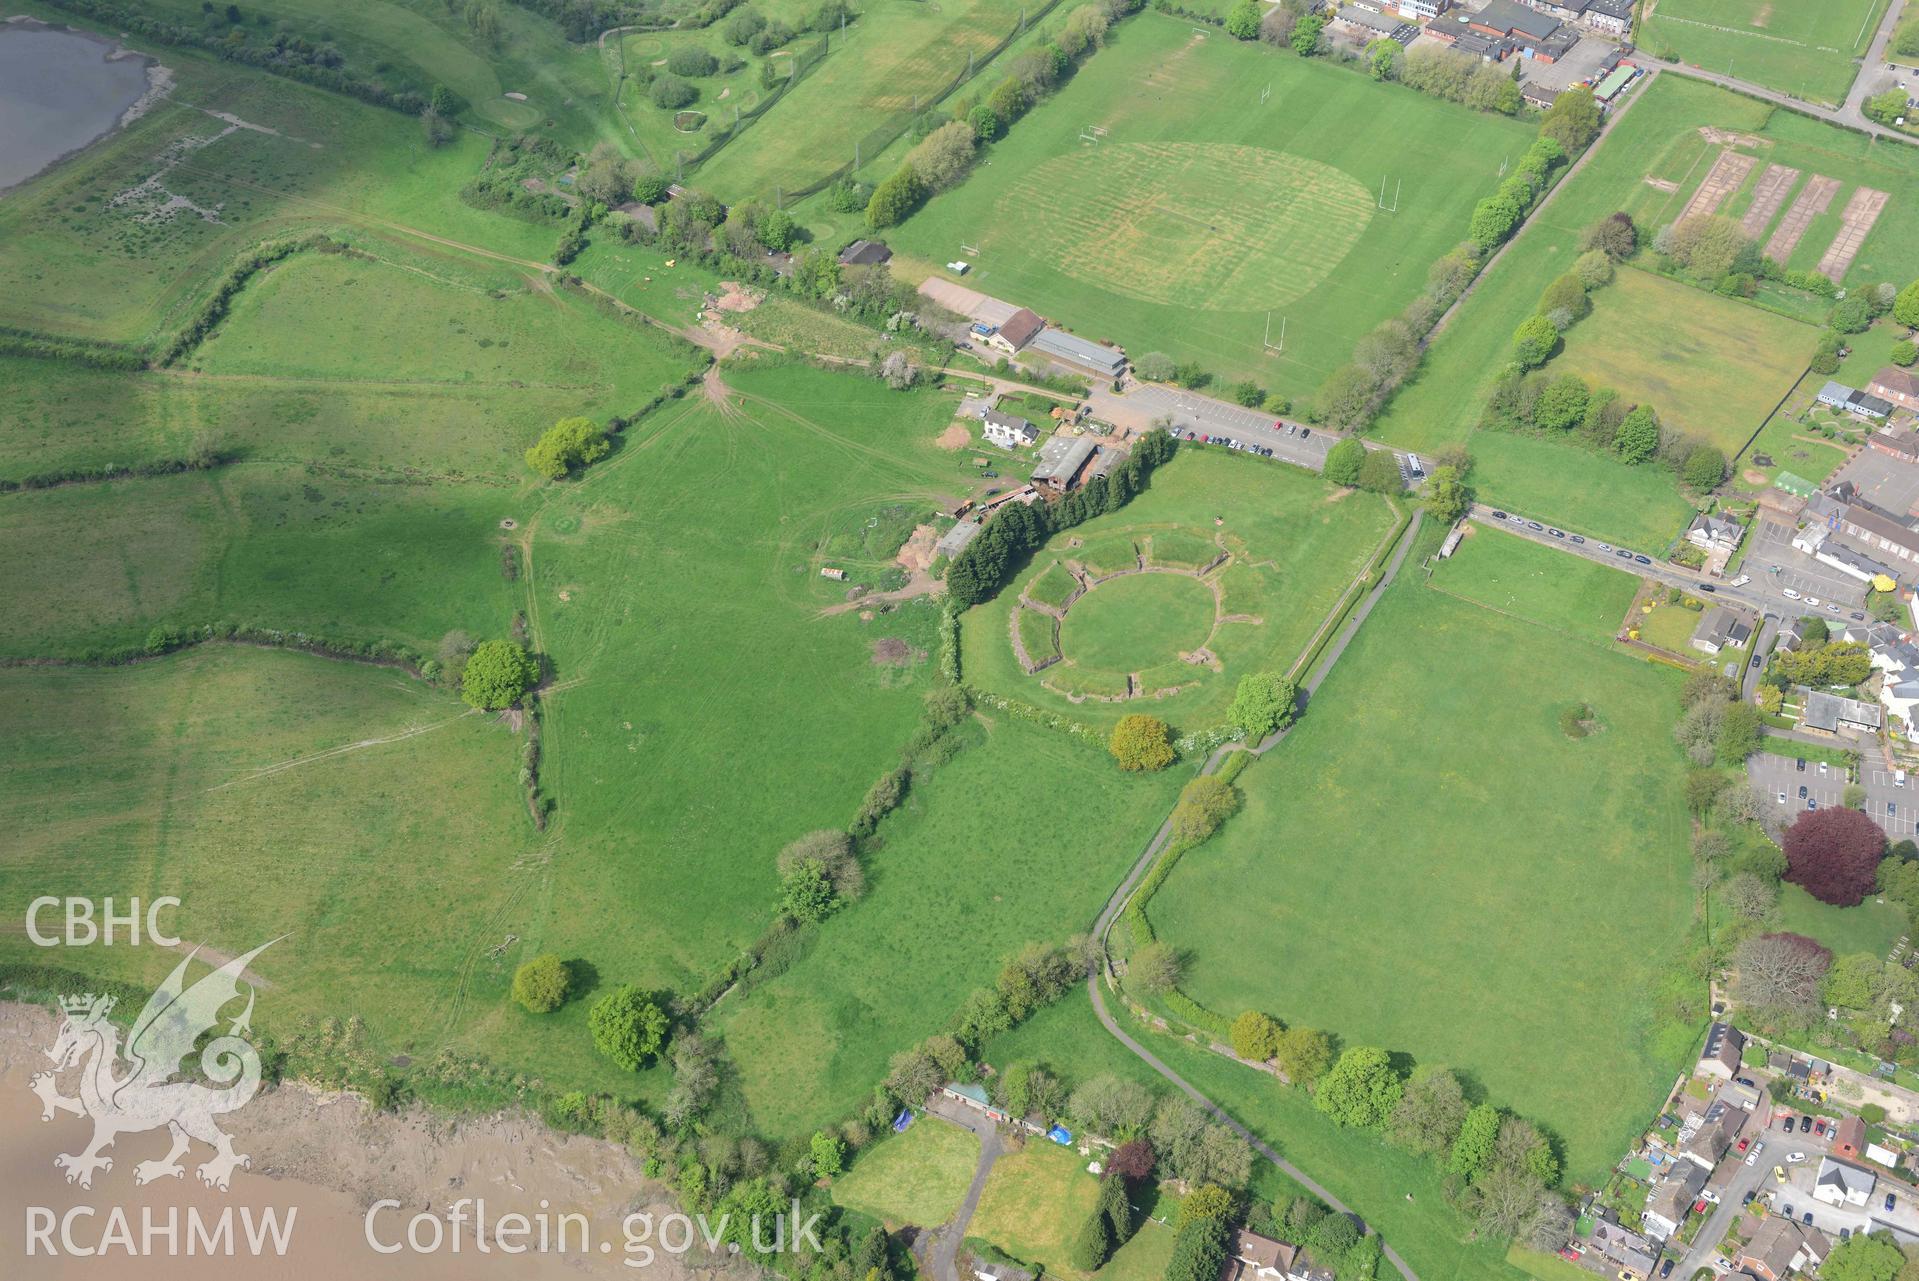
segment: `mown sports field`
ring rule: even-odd
[[[1888,4],[1886,0],[1825,0],[1821,3],[1778,4],[1765,0],[1658,0],[1644,9],[1638,27],[1641,45],[1656,56],[1674,58],[1814,101],[1833,105],[1843,101]]]
[[[1239,777],[1246,808],[1213,842],[1183,859],[1149,907],[1158,934],[1191,954],[1184,990],[1228,1018],[1249,1007],[1455,1069],[1481,1082],[1489,1096],[1560,1135],[1571,1181],[1593,1180],[1609,1167],[1657,1101],[1693,1033],[1657,1034],[1649,993],[1688,917],[1687,829],[1671,732],[1679,676],[1607,645],[1637,585],[1630,576],[1481,528],[1432,576],[1406,574],[1371,616],[1284,747]],[[1561,731],[1560,711],[1585,703],[1605,728],[1578,740]]]
[[[1019,122],[961,187],[938,196],[888,238],[928,273],[957,258],[974,262],[966,284],[1024,306],[1091,338],[1118,341],[1135,357],[1154,350],[1197,363],[1228,381],[1246,377],[1294,396],[1309,395],[1363,335],[1419,291],[1430,263],[1463,238],[1473,203],[1497,184],[1501,163],[1522,151],[1532,135],[1522,123],[1480,113],[1214,33],[1199,34],[1186,22],[1147,12],[1118,26],[1087,70]],[[1267,353],[1267,314],[1275,347],[1284,321],[1284,352]],[[1369,121],[1363,132],[1346,127],[1354,117]]]

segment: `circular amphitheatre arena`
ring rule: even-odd
[[[1292,154],[1240,144],[1181,142],[1106,143],[1070,151],[1035,166],[995,206],[1001,225],[1018,227],[1025,248],[1063,274],[1148,303],[1219,310],[1260,310],[1297,301],[1325,280],[1355,245],[1376,211],[1373,194],[1353,177],[1329,165]]]
[[[1173,696],[1224,669],[1216,648],[1223,626],[1260,627],[1261,619],[1231,610],[1228,587],[1233,555],[1212,540],[1185,530],[1161,530],[1135,540],[1124,535],[1073,548],[1025,580],[1010,618],[1008,639],[1019,665],[1048,688],[1074,701],[1116,702]]]

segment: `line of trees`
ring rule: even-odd
[[[257,273],[298,253],[309,251],[350,253],[350,247],[324,234],[314,233],[302,237],[262,242],[243,253],[217,281],[208,297],[157,356],[153,364],[159,367],[171,366],[204,341],[225,317],[232,300]]]
[[[1096,477],[1058,502],[1006,503],[950,565],[945,579],[949,596],[964,609],[993,595],[1003,584],[1008,574],[1052,534],[1073,527],[1094,516],[1118,510],[1150,484],[1151,471],[1171,458],[1176,448],[1173,437],[1161,426],[1140,437],[1128,458],[1104,477]]]

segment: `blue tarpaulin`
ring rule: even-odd
[[[903,1132],[912,1124],[913,1117],[910,1109],[903,1109],[893,1123],[894,1133]]]
[[[1072,1141],[1072,1134],[1062,1126],[1056,1125],[1047,1132],[1047,1137],[1056,1143],[1062,1145],[1070,1145]]]

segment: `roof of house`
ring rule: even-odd
[[[1016,349],[1022,348],[1044,329],[1044,323],[1034,312],[1021,307],[999,325],[999,335]]]
[[[1511,0],[1492,0],[1471,20],[1476,24],[1505,33],[1521,33],[1535,40],[1545,40],[1554,34],[1562,24],[1557,19]]]
[[[1124,366],[1125,358],[1123,352],[1054,328],[1048,328],[1038,335],[1030,344],[1036,350],[1091,369],[1116,374]]]
[[[1833,1145],[1838,1146],[1848,1146],[1856,1150],[1863,1149],[1866,1139],[1864,1120],[1856,1115],[1848,1115],[1840,1119],[1833,1132]]]
[[[1738,1260],[1742,1267],[1761,1265],[1774,1277],[1783,1278],[1790,1272],[1793,1259],[1799,1254],[1803,1241],[1799,1227],[1789,1218],[1779,1215],[1770,1215],[1763,1220],[1749,1241],[1740,1251]]]
[[[845,265],[869,265],[887,262],[892,255],[890,248],[882,242],[861,239],[853,242],[840,252],[838,261]]]
[[[1876,1182],[1876,1176],[1871,1172],[1828,1157],[1822,1159],[1815,1181],[1815,1188],[1834,1187],[1850,1195],[1869,1197]]]
[[[1752,633],[1751,616],[1727,606],[1720,605],[1708,611],[1695,631],[1693,639],[1708,640],[1721,647],[1728,645],[1743,645]],[[1731,1067],[1737,1067],[1739,1053],[1735,1050]]]
[[[1704,1186],[1708,1172],[1696,1163],[1680,1161],[1666,1181],[1658,1185],[1648,1196],[1647,1210],[1675,1223],[1683,1218],[1687,1208]]]
[[[1741,1064],[1745,1040],[1744,1035],[1732,1026],[1721,1022],[1713,1022],[1710,1026],[1704,1047],[1700,1057],[1702,1061],[1715,1061],[1732,1071],[1737,1071]]]
[[[1868,386],[1873,390],[1885,389],[1895,394],[1911,397],[1919,395],[1919,377],[1909,371],[1893,366],[1886,366],[1875,372]]]
[[[1750,1116],[1744,1109],[1716,1102],[1708,1111],[1706,1121],[1682,1147],[1682,1151],[1710,1165],[1718,1161]]]
[[[1299,1251],[1299,1246],[1269,1238],[1243,1229],[1234,1233],[1233,1256],[1258,1267],[1284,1272],[1290,1269]]]
[[[1096,448],[1096,441],[1090,437],[1054,436],[1042,446],[1039,464],[1030,478],[1036,482],[1056,482],[1063,485],[1071,481]]]
[[[1827,380],[1818,393],[1817,399],[1823,402],[1843,404],[1856,393],[1856,389],[1835,380]]]
[[[1876,704],[1866,703],[1821,691],[1810,691],[1807,696],[1801,721],[1805,726],[1834,733],[1841,722],[1860,725],[1877,729],[1881,722],[1881,708]],[[1794,1076],[1803,1075],[1795,1070]]]
[[[981,415],[982,421],[989,425],[1012,429],[1036,439],[1038,430],[1030,421],[1017,415],[1010,414],[994,409],[987,409]]]
[[[1851,403],[1861,411],[1877,417],[1887,417],[1892,413],[1895,407],[1893,403],[1878,396],[1863,392],[1859,392],[1853,398]],[[1892,434],[1903,434],[1910,437],[1912,433],[1888,433]]]
[[[1727,537],[1736,540],[1744,533],[1744,525],[1718,514],[1709,515],[1703,514],[1695,518],[1689,528],[1689,532],[1696,530],[1705,532],[1713,538]]]
[[[1816,554],[1833,561],[1841,562],[1868,577],[1879,575],[1897,579],[1898,575],[1893,569],[1867,554],[1859,547],[1847,542],[1845,534],[1826,538],[1818,548]]]
[[[1549,88],[1529,80],[1522,88],[1522,97],[1525,101],[1544,107],[1549,107],[1555,103],[1561,90]]]
[[[1601,1222],[1593,1230],[1592,1241],[1606,1257],[1623,1262],[1623,1256],[1631,1253],[1648,1254],[1653,1248],[1646,1238],[1618,1224]]]

